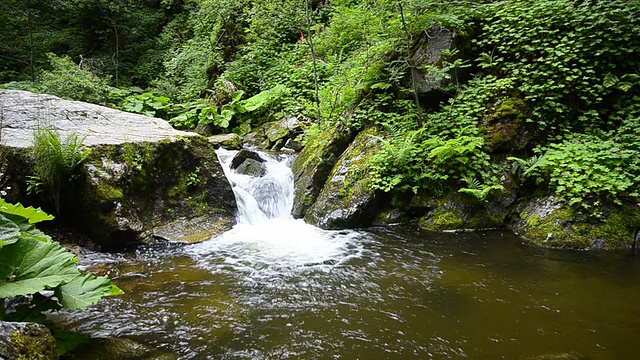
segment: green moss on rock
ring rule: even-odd
[[[376,132],[373,128],[364,130],[356,136],[354,140],[342,154],[331,171],[319,195],[305,217],[306,221],[324,228],[350,228],[370,225],[376,217],[378,195],[366,183],[366,165],[379,149],[381,144],[374,136]]]
[[[586,215],[575,209],[565,204],[555,204],[551,207],[549,202],[534,198],[524,209],[520,216],[520,220],[514,228],[516,232],[533,242],[543,247],[578,249],[611,249],[628,248],[632,245],[634,231],[640,227],[640,210],[636,204],[618,205],[608,203],[597,205],[596,216]]]
[[[52,360],[58,358],[56,343],[49,331],[45,326],[33,323],[16,323],[0,322],[0,335],[4,340],[0,339],[0,358],[16,360]]]
[[[293,216],[297,218],[303,218],[306,214],[308,209],[313,205],[330,175],[339,157],[349,145],[355,134],[351,129],[340,124],[335,124],[308,143],[296,158],[293,164],[292,169],[294,176],[295,197],[292,212]]]

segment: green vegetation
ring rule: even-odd
[[[397,200],[415,194],[438,197],[450,191],[466,193],[482,202],[502,189],[498,164],[508,157],[523,159],[519,172],[525,191],[545,190],[574,207],[588,211],[596,199],[638,202],[640,132],[640,47],[639,2],[619,0],[592,2],[569,0],[443,2],[432,0],[311,1],[183,0],[124,2],[109,0],[78,0],[71,2],[6,2],[0,5],[0,18],[10,29],[0,35],[3,56],[0,77],[5,87],[50,92],[64,97],[102,103],[125,110],[169,119],[176,128],[192,129],[205,124],[214,132],[233,132],[243,135],[269,121],[278,120],[289,114],[307,116],[305,143],[338,123],[356,130],[376,128],[383,147],[366,165],[371,189],[392,193]],[[430,62],[424,61],[425,44],[443,27],[455,34],[451,46]]]
[[[96,277],[90,274],[83,274],[77,266],[75,256],[34,226],[38,223],[54,218],[39,209],[11,204],[0,198],[0,321],[32,321],[44,323],[45,319],[43,312],[51,310],[68,309],[84,309],[97,302],[103,297],[121,294],[121,290],[105,277]],[[19,299],[20,299],[9,313],[5,308],[5,299]]]
[[[82,145],[83,140],[76,133],[72,133],[61,139],[59,133],[55,130],[48,128],[39,128],[34,133],[34,144],[32,149],[32,153],[34,158],[33,175],[30,179],[29,189],[33,192],[44,192],[53,202],[57,213],[60,213],[60,205],[61,197],[72,180],[77,176],[76,167],[86,160],[91,151]]]

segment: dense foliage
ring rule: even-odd
[[[234,131],[242,135],[267,121],[279,120],[285,114],[305,114],[310,120],[307,140],[331,123],[341,122],[355,129],[378,127],[384,147],[367,165],[368,187],[396,194],[417,193],[440,195],[453,188],[485,198],[488,191],[500,191],[497,165],[510,155],[515,166],[520,164],[523,183],[554,192],[558,198],[583,207],[595,198],[638,200],[640,173],[639,161],[640,101],[640,2],[621,0],[602,1],[552,0],[448,2],[405,0],[331,1],[161,0],[151,1],[85,0],[40,2],[34,1],[4,1],[0,6],[0,18],[8,29],[0,35],[1,56],[0,79],[9,87],[49,92],[63,97],[96,102],[130,111],[171,119],[175,127],[194,129],[197,125],[211,125],[216,132]],[[461,40],[434,65],[416,62],[414,53],[437,26],[452,29]],[[430,81],[441,83],[436,98],[420,94],[414,78],[416,71],[427,73]],[[508,142],[526,132],[531,136],[516,148]]]

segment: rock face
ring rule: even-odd
[[[370,225],[378,208],[376,200],[380,197],[375,192],[369,189],[358,180],[364,180],[364,174],[360,171],[369,159],[380,147],[380,141],[373,137],[374,131],[369,130],[360,132],[340,157],[337,162],[313,205],[308,211],[305,217],[305,221],[327,229],[352,228]]]
[[[599,205],[591,204],[598,207],[598,216],[587,216],[565,204],[556,203],[548,198],[534,198],[523,200],[517,206],[519,215],[514,223],[510,224],[510,228],[520,235],[537,244],[546,247],[580,249],[605,249],[628,248],[632,246],[640,226],[640,213],[636,205],[631,203],[619,205],[602,200]]]
[[[207,139],[196,134],[175,130],[164,120],[123,112],[95,105],[63,100],[56,97],[19,91],[0,90],[0,106],[3,110],[2,146],[8,151],[6,177],[9,200],[47,207],[47,203],[26,195],[25,177],[29,175],[31,161],[26,148],[32,145],[33,130],[40,126],[46,126],[57,130],[62,138],[73,131],[78,133],[92,152],[79,171],[79,175],[64,192],[59,217],[84,226],[99,244],[108,249],[116,249],[163,239],[174,241],[194,241],[203,240],[230,228],[234,221],[237,210],[232,190],[223,172],[213,148]]]
[[[419,39],[410,59],[411,67],[411,79],[415,87],[420,95],[425,95],[434,92],[447,82],[441,77],[436,76],[427,70],[432,66],[442,67],[443,62],[448,59],[443,55],[443,51],[451,50],[455,48],[459,52],[458,56],[464,56],[470,44],[465,43],[469,40],[459,36],[452,30],[439,26],[435,26],[428,30],[426,35]],[[461,80],[467,76],[458,69],[454,69],[451,78]]]
[[[43,325],[34,323],[14,322],[0,322],[0,359],[12,360],[17,359],[50,360],[58,359],[57,349],[55,340],[47,328]]]
[[[292,215],[296,218],[304,218],[308,210],[315,202],[331,173],[339,157],[349,145],[355,135],[352,129],[342,125],[335,125],[308,143],[296,158],[293,164],[292,169],[294,176],[295,197],[292,211]]]

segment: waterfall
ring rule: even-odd
[[[300,219],[294,219],[291,214],[294,195],[293,174],[290,167],[293,161],[293,156],[284,154],[274,155],[258,151],[265,171],[263,176],[244,175],[231,168],[232,159],[238,152],[221,149],[216,151],[224,171],[232,186],[238,207],[237,224],[229,231],[206,242],[191,246],[186,250],[193,255],[203,267],[213,270],[230,266],[237,270],[245,270],[253,276],[266,273],[277,274],[285,268],[331,268],[353,257],[358,257],[362,248],[362,234],[354,231],[327,231],[308,224]]]
[[[220,148],[216,152],[219,158],[225,174],[232,186],[238,207],[238,224],[260,224],[272,219],[290,219],[294,196],[293,179],[293,174],[290,167],[294,157],[285,154],[273,155],[262,152],[258,153],[264,161],[263,165],[266,171],[264,175],[259,177],[241,174],[231,168],[231,163],[237,151],[231,151]]]

